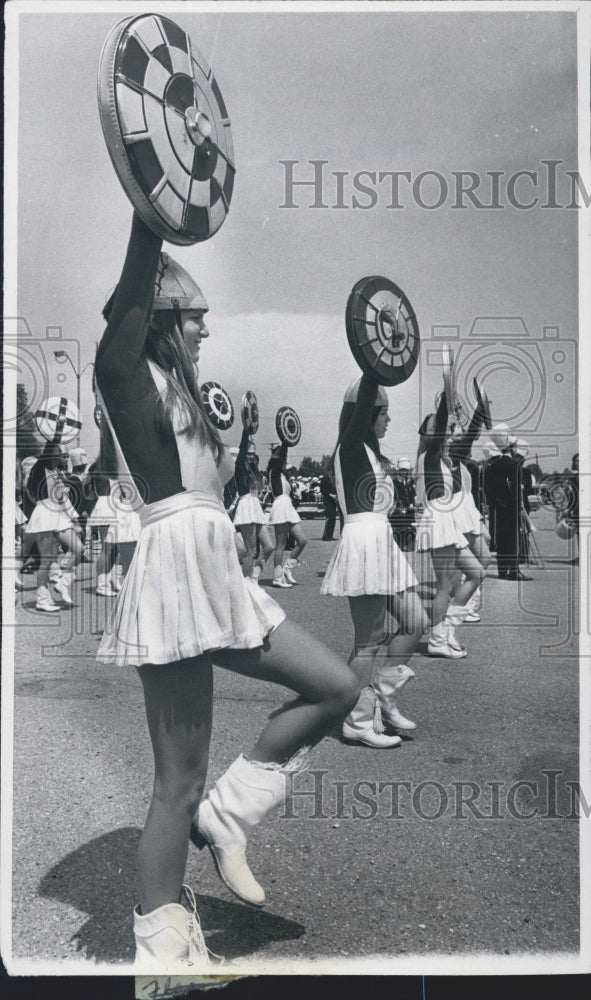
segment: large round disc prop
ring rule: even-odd
[[[189,245],[206,240],[218,230],[226,218],[232,197],[235,172],[230,122],[221,92],[211,69],[200,52],[179,25],[159,14],[144,14],[127,18],[115,25],[107,37],[100,57],[98,81],[99,112],[106,144],[117,175],[134,208],[145,222],[160,238],[179,245]]]
[[[287,443],[291,447],[297,445],[301,437],[301,422],[295,410],[288,406],[284,406],[279,409],[276,416],[276,428],[278,436],[283,443]]]
[[[46,440],[57,443],[69,443],[77,437],[82,425],[78,408],[74,402],[65,397],[51,397],[43,401],[35,414],[35,418],[38,430]]]
[[[477,378],[474,378],[473,383],[475,396],[477,404],[483,415],[483,420],[485,428],[489,431],[492,427],[492,420],[490,402],[484,389],[479,383]]]
[[[241,416],[243,427],[251,436],[257,433],[259,425],[259,413],[257,399],[253,391],[248,390],[244,395],[242,399]]]
[[[420,345],[419,328],[413,308],[403,291],[389,279],[379,276],[371,276],[362,279],[355,285],[348,299],[346,311],[346,326],[349,345],[359,367],[365,372],[373,375],[381,385],[392,386],[405,382],[412,374],[418,361]]]
[[[234,410],[233,405],[229,396],[225,389],[219,384],[213,381],[209,381],[204,383],[201,387],[201,391],[204,408],[208,417],[217,429],[222,430],[226,430],[230,428],[234,421]]]

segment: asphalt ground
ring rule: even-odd
[[[567,544],[554,535],[552,513],[543,509],[533,516],[545,568],[524,567],[534,580],[520,584],[498,580],[494,562],[485,586],[481,623],[460,629],[469,656],[457,662],[414,655],[415,680],[404,689],[399,707],[419,724],[412,738],[390,751],[346,744],[333,732],[314,750],[310,770],[295,781],[292,809],[263,823],[249,839],[248,860],[268,893],[263,911],[241,904],[218,880],[209,854],[190,848],[186,879],[194,888],[208,946],[234,965],[295,972],[311,961],[324,971],[373,957],[395,961],[415,955],[471,956],[564,955],[579,952],[579,825],[573,803],[578,775],[578,666],[576,643],[576,570],[568,561]],[[152,762],[137,671],[98,664],[94,657],[109,600],[94,596],[93,565],[85,564],[74,589],[76,607],[51,616],[34,611],[34,576],[17,602],[14,722],[13,879],[12,958],[23,975],[59,968],[64,974],[107,962],[115,973],[133,961],[132,909],[135,903],[135,852],[151,794]],[[209,774],[212,782],[241,751],[249,747],[271,713],[292,696],[285,689],[216,670],[214,725]],[[294,589],[270,591],[288,613],[346,659],[353,641],[347,600],[321,597],[318,588],[335,543],[321,542],[322,520],[304,522],[309,541]],[[416,563],[421,592],[428,601],[433,591],[429,569]]]

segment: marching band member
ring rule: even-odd
[[[279,446],[275,446],[272,450],[267,470],[270,488],[274,497],[268,523],[273,526],[276,540],[275,548],[273,586],[287,588],[297,583],[292,571],[307,543],[301,524],[301,520],[291,500],[291,486],[285,474],[288,449],[287,441]],[[294,537],[295,544],[290,556],[284,557],[289,533]]]
[[[140,903],[134,914],[137,969],[167,971],[209,961],[191,890],[183,886],[191,823],[197,809],[196,830],[198,845],[210,847],[221,879],[240,899],[262,906],[265,894],[247,865],[245,851],[248,832],[287,797],[287,773],[302,770],[308,750],[349,710],[359,691],[356,677],[330,650],[292,622],[271,598],[242,575],[233,540],[234,530],[222,504],[223,485],[235,471],[216,430],[207,420],[184,339],[199,336],[207,304],[189,275],[160,251],[162,242],[135,213],[122,278],[106,310],[108,321],[96,358],[96,378],[105,417],[123,472],[130,472],[144,502],[138,511],[142,524],[140,538],[116,605],[112,624],[102,638],[97,657],[106,662],[137,666],[142,684],[155,765],[154,791],[138,852]],[[290,687],[300,696],[273,716],[247,756],[240,755],[199,806],[207,772],[212,711],[212,662],[241,674]],[[191,913],[180,903],[184,892]]]
[[[343,530],[328,566],[321,590],[324,595],[347,596],[355,633],[354,645],[349,662],[363,686],[359,700],[343,724],[343,737],[374,747],[390,747],[401,743],[400,736],[384,734],[383,721],[403,732],[414,730],[415,724],[401,714],[396,705],[397,694],[414,675],[407,662],[416,649],[427,624],[421,602],[412,589],[417,585],[417,579],[394,539],[388,520],[388,512],[394,501],[393,489],[380,450],[379,441],[384,437],[389,422],[387,394],[372,376],[364,374],[350,385],[346,392],[340,417],[338,441],[333,457],[335,482],[339,504],[344,516]],[[386,636],[385,627],[387,609],[397,619],[400,629],[394,637]]]
[[[248,430],[244,428],[236,458],[235,477],[239,499],[234,516],[234,523],[243,539],[247,551],[242,566],[244,575],[258,583],[264,564],[271,556],[275,548],[259,498],[259,484],[258,459],[254,443],[250,438]],[[257,547],[260,553],[257,559]]]
[[[520,550],[520,533],[522,508],[519,466],[512,454],[510,439],[510,428],[505,424],[499,424],[491,429],[490,436],[501,452],[501,457],[494,462],[488,471],[488,487],[493,499],[495,510],[495,533],[498,573],[499,578],[514,581],[526,581],[532,579],[519,570]]]
[[[462,507],[465,500],[460,463],[452,463],[448,453],[449,441],[447,433],[448,416],[446,394],[442,393],[436,414],[427,416],[419,429],[420,440],[417,461],[417,497],[424,510],[417,525],[416,550],[430,552],[437,588],[432,607],[432,619],[427,650],[430,655],[461,659],[467,655],[455,636],[455,628],[469,612],[467,603],[484,578],[485,572],[480,563],[470,550],[466,536],[459,527],[471,523]],[[451,598],[456,569],[466,577]]]
[[[75,569],[82,559],[83,547],[76,524],[77,516],[69,500],[67,484],[64,477],[64,470],[67,459],[59,444],[48,441],[41,455],[31,470],[26,486],[27,492],[35,504],[24,533],[36,542],[40,558],[37,580],[36,609],[45,612],[54,612],[60,609],[52,599],[48,586],[50,580],[64,602],[69,605],[73,604],[70,589],[74,579]],[[67,554],[56,563],[59,543]]]

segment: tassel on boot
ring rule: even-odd
[[[380,705],[373,687],[368,686],[363,688],[356,704],[344,721],[342,728],[342,734],[345,739],[361,743],[376,748],[390,748],[398,745],[402,742],[399,736],[389,736],[385,734],[381,716]]]
[[[197,913],[195,897],[191,888],[183,884],[181,897],[185,896],[188,903],[188,909],[180,903],[164,905],[142,916],[137,905],[134,910],[134,930],[136,947],[135,962],[135,971],[137,975],[173,973],[185,975],[191,971],[197,972],[212,965],[212,959],[220,959],[207,948]]]

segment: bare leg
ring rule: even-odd
[[[481,563],[470,550],[470,548],[456,550],[456,558],[455,563],[457,568],[464,574],[465,578],[464,582],[458,587],[454,599],[456,605],[464,606],[480,585],[484,579],[486,572]]]
[[[385,623],[386,597],[382,595],[363,595],[349,598],[349,605],[354,627],[355,638],[353,651],[349,659],[349,665],[359,679],[362,687],[368,685],[372,678],[374,662],[382,649],[385,636]]]
[[[428,626],[428,620],[421,601],[417,594],[410,590],[389,596],[387,603],[388,609],[397,620],[399,624],[399,631],[388,643],[388,657],[391,662],[396,665],[406,664],[417,648],[423,634]]]
[[[246,550],[246,555],[242,563],[243,576],[247,577],[251,576],[255,560],[256,552],[256,526],[254,523],[238,525],[238,529],[243,539]]]
[[[433,626],[439,624],[445,617],[450,600],[453,583],[453,575],[456,564],[456,551],[454,545],[431,549],[431,557],[436,580],[437,589],[432,605],[431,621]]]
[[[155,771],[153,795],[138,851],[138,871],[141,911],[145,914],[165,904],[179,901],[185,871],[191,822],[201,799],[206,778],[211,730],[212,700],[212,674],[210,658],[206,655],[166,665],[145,665],[138,669],[143,686],[147,720],[154,755]]]
[[[57,553],[57,540],[53,532],[43,532],[41,533],[36,533],[32,536],[36,542],[39,553],[40,563],[37,573],[37,587],[48,587],[50,565]]]
[[[302,745],[313,745],[325,735],[336,721],[342,720],[357,699],[360,684],[350,669],[322,643],[293,622],[285,620],[272,634],[262,647],[252,650],[222,650],[214,652],[212,657],[215,664],[240,674],[282,685],[297,693],[301,697],[286,706],[269,721],[248,757],[261,762],[286,762]]]
[[[307,539],[304,533],[301,523],[298,523],[290,525],[291,531],[296,541],[296,545],[290,553],[290,558],[296,561],[307,544]]]
[[[275,543],[268,525],[261,524],[256,526],[258,540],[260,544],[260,553],[258,558],[255,563],[263,567],[265,563],[273,553],[275,548]]]
[[[126,542],[124,543],[119,543],[118,547],[119,555],[124,575],[126,574],[133,558],[137,544],[136,542]]]
[[[273,525],[275,532],[276,541],[274,559],[274,566],[275,568],[283,566],[283,557],[287,540],[288,532],[288,527],[287,523],[283,523]]]

